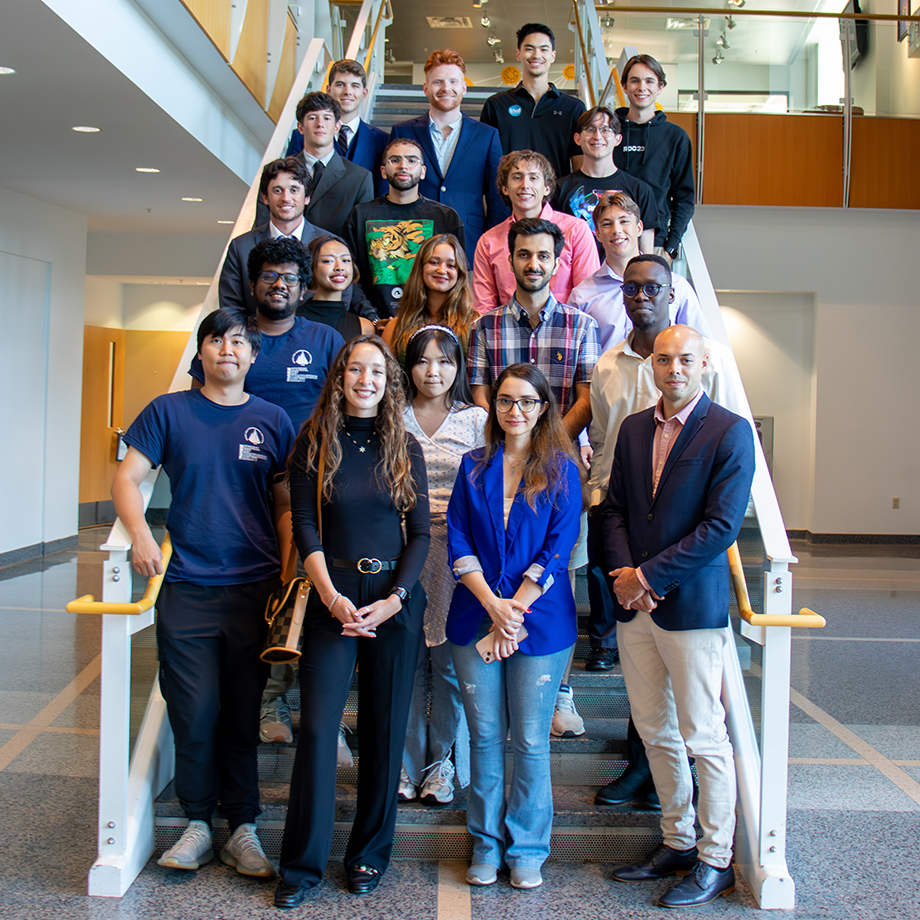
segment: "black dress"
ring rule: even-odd
[[[426,469],[420,445],[408,434],[412,471],[417,493],[417,506],[405,514],[406,540],[404,549],[400,518],[389,491],[378,479],[379,440],[373,419],[347,417],[341,439],[343,461],[336,474],[334,500],[322,503],[322,543],[317,533],[316,476],[291,474],[291,488],[294,534],[301,557],[323,550],[334,586],[359,608],[387,596],[395,585],[410,590],[410,599],[397,615],[378,626],[376,638],[344,637],[341,626],[314,594],[308,610],[300,669],[302,716],[280,863],[283,883],[310,887],[321,881],[331,848],[335,818],[337,741],[339,724],[357,663],[359,687],[357,808],[345,856],[345,866],[368,865],[385,872],[389,862],[397,813],[397,789],[426,598],[418,580],[428,552],[429,518]],[[396,570],[362,575],[353,567],[335,567],[332,561],[365,559],[399,560]],[[295,455],[290,469],[299,467]]]
[[[339,332],[346,342],[361,334],[360,317],[346,308],[342,302],[332,302],[316,300],[311,298],[305,301],[297,310],[297,315],[309,320],[327,325]]]

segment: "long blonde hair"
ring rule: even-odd
[[[417,329],[434,321],[449,328],[456,334],[465,350],[469,340],[469,331],[472,324],[478,317],[472,306],[468,265],[464,251],[453,234],[439,234],[430,238],[423,243],[415,257],[405,288],[405,292],[393,330],[393,351],[402,361],[410,335]],[[453,249],[458,278],[437,318],[431,318],[427,312],[429,294],[423,280],[423,268],[439,245],[448,245]]]
[[[395,506],[401,513],[412,509],[416,503],[416,485],[413,479],[408,448],[408,436],[404,425],[405,393],[403,372],[382,339],[375,335],[361,335],[350,340],[340,351],[332,365],[314,412],[297,437],[292,454],[288,474],[318,472],[320,455],[324,464],[322,491],[326,501],[331,501],[334,493],[333,481],[342,461],[341,435],[345,422],[344,372],[355,347],[369,343],[381,352],[385,360],[386,385],[376,418],[376,430],[381,440],[380,459],[377,469],[383,487],[391,492]]]

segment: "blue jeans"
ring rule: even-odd
[[[473,862],[501,866],[503,862],[510,867],[540,868],[549,855],[553,810],[550,768],[550,730],[558,688],[570,658],[571,647],[545,656],[529,656],[517,651],[510,658],[485,664],[474,646],[489,626],[489,618],[475,640],[465,647],[450,643],[470,730],[472,776],[467,814],[469,832],[473,838]],[[507,800],[505,794],[505,746],[510,724],[513,762]]]

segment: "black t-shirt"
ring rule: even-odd
[[[597,178],[588,176],[579,170],[558,181],[554,196],[553,205],[556,209],[585,220],[594,232],[593,211],[600,199],[606,194],[612,192],[623,192],[635,201],[639,208],[644,229],[660,229],[667,226],[667,221],[661,221],[653,190],[647,183],[621,170],[610,176]]]

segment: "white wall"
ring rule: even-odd
[[[0,187],[0,313],[5,335],[4,359],[0,363],[0,390],[3,394],[2,427],[7,434],[7,447],[0,455],[0,553],[71,536],[77,528],[86,241],[86,217]]]
[[[917,354],[914,350],[920,338],[920,316],[915,268],[920,247],[920,213],[908,211],[770,208],[699,207],[694,220],[716,289],[813,293],[815,308],[815,410],[816,416],[814,494],[810,531],[817,533],[920,534],[920,455],[914,426]],[[891,510],[891,498],[900,497],[900,510]],[[776,371],[777,386],[782,382],[782,370]]]

